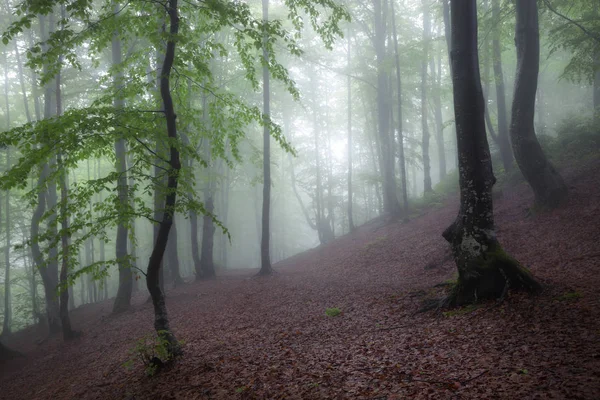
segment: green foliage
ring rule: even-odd
[[[579,299],[583,297],[582,293],[578,291],[569,291],[557,297],[556,298],[557,301],[574,301]]]
[[[468,314],[473,312],[479,308],[481,308],[481,305],[479,305],[471,304],[466,306],[452,310],[441,313],[446,317],[451,317],[463,315]]]
[[[169,351],[169,343],[166,337],[166,331],[159,331],[157,336],[153,334],[146,335],[138,340],[135,346],[129,353],[130,357],[123,365],[126,369],[131,370],[135,365],[137,360],[143,365],[145,374],[150,378],[155,375],[163,365],[173,361],[173,357]],[[183,346],[183,340],[178,343]]]
[[[335,308],[326,308],[325,312],[326,316],[331,317],[335,317],[340,315],[342,311],[338,308],[337,308],[333,307]]]

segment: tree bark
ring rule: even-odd
[[[126,140],[122,137],[118,137],[115,142],[116,170],[118,175],[117,180],[117,193],[119,201],[119,220],[115,245],[115,253],[117,260],[119,275],[119,284],[112,311],[115,314],[121,313],[127,311],[130,307],[133,288],[133,283],[131,266],[128,257],[128,223],[127,211],[129,207],[126,153]],[[112,43],[112,64],[113,68],[121,68],[122,56],[120,33],[118,28],[113,32]],[[124,100],[121,92],[123,89],[123,73],[119,70],[114,77],[114,82],[116,94],[114,100],[114,104],[115,112],[119,113],[124,107]],[[120,7],[118,3],[113,3],[113,13],[116,15],[119,11]]]
[[[397,199],[394,162],[392,149],[393,149],[390,132],[390,109],[388,89],[389,84],[385,65],[386,59],[386,51],[385,47],[386,37],[386,31],[384,13],[381,0],[373,0],[375,33],[374,42],[376,54],[377,76],[377,107],[378,123],[379,147],[381,154],[381,170],[383,181],[383,210],[393,218],[399,217],[401,212],[399,203]]]
[[[492,49],[493,67],[496,90],[496,97],[498,125],[497,134],[498,144],[502,159],[503,164],[505,171],[511,171],[513,163],[513,156],[511,146],[509,139],[508,130],[504,80],[501,53],[500,40],[500,13],[499,0],[492,0],[492,18],[494,25],[492,36]]]
[[[180,271],[180,263],[178,255],[178,239],[176,219],[174,217],[172,226],[169,234],[169,238],[166,251],[167,255],[167,264],[170,270],[173,283],[175,287],[180,286],[184,284]]]
[[[178,139],[176,119],[170,87],[170,76],[175,56],[176,43],[179,27],[178,5],[177,0],[169,0],[167,4],[170,26],[165,55],[160,76],[160,93],[162,98],[169,141],[169,169],[164,212],[159,226],[158,233],[149,261],[147,269],[147,287],[150,293],[153,305],[155,318],[154,326],[157,333],[167,344],[167,350],[170,356],[176,356],[182,354],[181,348],[171,330],[163,291],[160,286],[160,273],[162,261],[165,251],[175,211],[178,177],[181,166],[179,152],[174,143]]]
[[[267,33],[265,28],[263,43],[263,116],[264,121],[263,136],[263,193],[262,216],[261,255],[261,267],[258,275],[270,275],[272,271],[270,256],[270,204],[271,182],[270,159],[270,131],[269,127],[270,119],[270,88],[268,62],[269,56],[267,46]],[[263,24],[268,24],[268,12],[269,0],[262,0]]]
[[[518,165],[525,178],[534,191],[536,207],[549,208],[557,207],[567,199],[568,189],[562,178],[551,163],[547,159],[536,137],[534,126],[535,102],[539,69],[539,32],[537,2],[528,0],[516,0],[516,18],[515,39],[517,51],[517,66],[510,132],[514,154]]]
[[[427,117],[427,79],[428,75],[427,70],[427,64],[429,48],[430,23],[429,6],[429,0],[423,0],[423,54],[421,62],[421,83],[420,87],[421,95],[421,115],[422,137],[422,152],[423,162],[424,184],[424,192],[428,193],[433,191],[432,187],[430,159],[429,152],[430,136]]]
[[[537,291],[540,287],[527,270],[503,251],[495,236],[492,197],[492,187],[495,181],[485,129],[483,96],[480,77],[477,47],[477,15],[476,0],[451,0],[452,47],[451,54],[453,87],[458,148],[460,195],[460,208],[456,220],[444,231],[443,236],[451,245],[453,254],[458,270],[458,281],[449,297],[445,300],[445,305],[459,305],[502,296],[508,288]]]

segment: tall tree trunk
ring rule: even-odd
[[[158,232],[148,264],[147,271],[147,287],[150,293],[153,305],[155,318],[154,325],[158,335],[166,342],[168,355],[175,356],[182,353],[181,348],[170,328],[164,293],[160,286],[160,273],[162,261],[165,251],[175,211],[177,189],[179,172],[181,167],[179,152],[175,143],[178,139],[176,119],[170,87],[170,76],[175,56],[176,41],[179,29],[179,21],[177,0],[168,0],[167,7],[170,26],[164,59],[160,76],[160,92],[163,102],[163,106],[167,128],[167,134],[169,141],[169,170],[164,211],[159,226]]]
[[[128,256],[128,226],[127,213],[129,207],[126,152],[126,141],[122,136],[115,140],[116,171],[118,175],[117,180],[117,192],[119,203],[118,208],[119,220],[115,245],[115,252],[119,274],[119,284],[112,311],[115,314],[127,311],[130,307],[133,288],[132,270]],[[123,73],[119,70],[115,73],[114,82],[116,95],[113,101],[113,105],[116,113],[120,113],[124,106],[124,100],[122,96],[123,84]],[[113,33],[112,42],[112,64],[113,68],[121,69],[122,57],[121,42],[119,29],[117,27]],[[118,3],[113,3],[113,14],[118,14],[120,7]]]
[[[213,253],[214,247],[214,238],[215,228],[211,215],[204,215],[203,218],[202,241],[200,260],[200,265],[203,279],[210,279],[215,277],[214,257]],[[214,212],[214,203],[211,191],[209,190],[205,191],[205,207],[207,212],[211,214]]]
[[[443,236],[451,245],[459,275],[457,284],[446,301],[446,305],[459,305],[502,296],[508,288],[535,291],[541,287],[527,271],[503,251],[495,236],[492,197],[492,187],[495,182],[486,134],[484,118],[484,103],[480,78],[477,48],[477,17],[476,0],[452,0],[452,49],[451,53],[453,86],[459,158],[460,208],[456,220],[444,231]]]
[[[347,184],[348,196],[348,202],[347,209],[349,229],[351,232],[355,230],[353,215],[353,198],[352,175],[352,155],[353,151],[352,130],[352,92],[350,71],[351,65],[351,30],[348,26],[347,53],[347,67],[349,72],[347,79],[347,88],[348,98],[347,102],[348,112],[347,118],[348,130],[347,144],[348,148],[347,162],[348,162]]]
[[[192,262],[193,262],[196,280],[200,280],[202,278],[202,274],[200,256],[200,252],[198,244],[198,216],[195,210],[190,209],[188,214],[190,222],[190,234],[191,238],[190,241],[192,257]],[[191,172],[193,169],[193,159],[190,157],[183,161],[187,162],[187,166]],[[188,145],[190,144],[188,136],[184,133],[181,134],[184,145]],[[193,189],[190,187],[188,194],[190,198],[194,197]]]
[[[385,63],[386,56],[385,43],[386,42],[385,21],[384,15],[387,10],[382,10],[382,0],[373,0],[375,34],[374,39],[375,43],[377,71],[377,99],[379,146],[381,153],[382,170],[384,201],[384,212],[389,213],[392,218],[397,218],[400,214],[400,206],[397,197],[395,176],[394,169],[393,148],[391,139],[389,122],[390,108],[388,90],[388,82]]]
[[[270,88],[268,64],[269,56],[267,46],[267,32],[265,27],[263,42],[263,117],[264,121],[263,140],[263,194],[262,217],[261,254],[261,268],[258,275],[271,275],[272,269],[270,258],[270,206],[271,182],[270,159],[270,131],[269,127],[270,119]],[[263,24],[268,24],[268,12],[269,0],[262,0]]]
[[[12,309],[11,298],[11,277],[10,250],[11,242],[10,237],[11,233],[10,228],[10,192],[9,189],[6,193],[5,207],[6,219],[5,232],[6,236],[5,261],[5,274],[4,278],[5,282],[4,295],[4,314],[2,335],[5,336],[10,334],[11,330]],[[6,127],[7,131],[10,130],[11,121],[10,118],[9,92],[8,88],[9,84],[8,75],[8,64],[7,51],[5,48],[4,81],[4,89],[6,113]],[[11,168],[10,151],[10,147],[6,147],[6,166],[5,170],[7,171]]]
[[[439,179],[441,182],[446,176],[447,172],[444,136],[443,131],[443,123],[441,99],[441,79],[442,75],[441,68],[441,55],[438,51],[438,64],[437,73],[435,66],[435,58],[432,54],[430,64],[432,76],[432,81],[434,86],[432,94],[434,106],[434,112],[436,127],[436,141],[438,153]]]
[[[68,222],[68,201],[67,174],[68,168],[63,164],[62,157],[62,150],[59,149],[57,153],[57,167],[60,172],[59,178],[61,198],[59,210],[60,216],[61,231],[60,233],[62,254],[61,259],[60,277],[59,281],[60,287],[60,315],[63,337],[64,340],[69,340],[78,335],[72,330],[69,313],[69,292],[68,288],[70,284],[68,279],[68,275],[70,263],[69,242],[70,233]],[[60,117],[62,114],[62,99],[61,84],[62,72],[59,68],[56,78],[56,115]],[[62,3],[60,7],[61,13],[61,21],[66,21],[66,7]],[[63,57],[61,53],[58,60],[60,66],[62,65]],[[65,28],[61,26],[61,29]]]
[[[32,119],[29,107],[27,93],[24,76],[23,67],[21,60],[18,44],[17,40],[15,40],[15,56],[16,58],[20,84],[22,92],[25,112],[28,124],[32,122]],[[8,0],[7,5],[8,7]]]
[[[46,163],[40,167],[40,175],[38,181],[38,202],[33,214],[31,224],[32,251],[36,266],[39,270],[41,275],[45,293],[46,310],[48,321],[49,332],[53,334],[60,331],[60,327],[59,304],[57,295],[58,277],[58,266],[54,257],[56,257],[56,251],[49,250],[48,259],[44,260],[43,254],[39,246],[40,223],[47,209],[50,210],[56,203],[56,184],[51,182],[46,182],[50,174],[50,166]],[[48,119],[52,117],[55,111],[52,80],[46,84],[44,91],[44,119]],[[42,51],[47,51],[47,46],[45,43],[49,36],[47,29],[46,22],[52,28],[54,24],[54,17],[52,13],[47,16],[39,16],[40,30],[40,36],[42,40]],[[44,64],[43,68],[44,74],[48,73],[48,66]],[[52,225],[52,218],[50,218],[49,225]]]
[[[502,160],[505,171],[511,170],[513,163],[513,155],[509,139],[507,117],[505,94],[505,89],[503,71],[501,55],[500,26],[499,20],[501,19],[500,12],[499,0],[492,0],[492,18],[494,25],[492,36],[493,67],[496,90],[496,97],[498,125],[497,136],[499,149],[501,153]]]
[[[554,167],[547,159],[536,137],[534,126],[535,103],[539,66],[539,32],[537,2],[528,0],[516,0],[516,18],[515,39],[517,51],[517,66],[510,132],[514,154],[521,171],[535,193],[535,205],[545,208],[553,208],[564,202],[568,195],[568,189],[563,180]]]
[[[402,101],[402,89],[401,74],[400,59],[399,55],[395,9],[394,5],[396,0],[390,0],[391,6],[391,20],[393,32],[394,50],[396,72],[397,94],[397,99],[398,139],[399,169],[401,181],[402,189],[403,208],[402,213],[405,222],[407,222],[409,217],[409,211],[408,194],[405,153],[404,144],[403,122]]]
[[[421,83],[420,87],[421,95],[421,115],[422,137],[422,152],[423,162],[424,184],[424,193],[432,192],[431,169],[429,151],[430,137],[427,118],[427,74],[427,61],[429,56],[428,52],[429,48],[430,23],[429,8],[429,0],[422,0],[423,10],[423,57],[421,63]]]
[[[138,270],[137,248],[136,229],[136,218],[134,217],[131,223],[129,235],[128,240],[128,246],[130,258],[130,266],[132,270],[132,279],[133,277],[132,289],[133,293],[139,291],[138,282],[139,277]],[[128,176],[128,180],[129,190],[134,190],[136,182],[134,174],[130,173]],[[128,168],[132,168],[134,164],[133,155],[129,154],[127,158]],[[135,206],[134,202],[134,198],[130,198],[130,206],[133,210]]]

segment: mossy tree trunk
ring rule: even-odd
[[[480,77],[477,44],[477,9],[475,0],[452,0],[451,5],[452,47],[451,54],[455,117],[457,130],[460,194],[460,208],[456,220],[444,231],[443,236],[451,245],[459,275],[457,284],[445,304],[453,306],[502,296],[508,288],[536,291],[541,287],[522,266],[503,251],[495,236],[492,197],[492,187],[495,182],[485,128],[483,96]]]
[[[537,139],[534,126],[535,105],[539,68],[539,56],[540,50],[537,2],[528,0],[516,0],[516,17],[515,40],[517,52],[517,66],[510,133],[515,158],[520,169],[535,194],[535,205],[544,208],[552,208],[558,206],[566,200],[568,193],[568,189],[563,180],[545,155]]]

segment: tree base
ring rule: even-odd
[[[442,303],[442,307],[452,307],[475,303],[486,300],[503,298],[509,290],[524,291],[530,293],[537,293],[543,288],[520,263],[508,255],[499,244],[495,243],[490,246],[486,252],[476,259],[471,261],[459,274],[458,280],[448,296]]]

